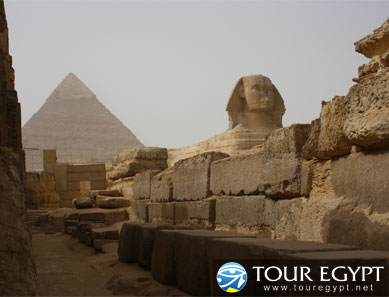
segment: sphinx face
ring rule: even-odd
[[[249,111],[269,111],[273,109],[275,98],[274,88],[271,82],[263,79],[263,77],[257,76],[253,76],[249,77],[246,77],[244,83],[244,93],[243,97],[245,97],[248,107]]]

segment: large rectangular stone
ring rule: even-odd
[[[96,180],[101,181],[106,179],[106,175],[105,171],[100,171],[102,172],[96,171],[98,172],[73,172],[69,173],[68,171],[67,180],[70,181],[89,181]]]
[[[138,242],[138,263],[142,266],[149,269],[151,266],[151,260],[155,237],[158,230],[169,229],[173,226],[166,224],[151,223],[147,224],[139,225],[139,229],[138,233],[139,237]]]
[[[299,198],[280,200],[275,201],[264,196],[224,196],[216,198],[216,212],[215,229],[219,231],[232,231],[245,234],[251,234],[263,238],[296,239],[298,236],[301,210],[306,200],[305,198]]]
[[[297,158],[302,157],[303,153],[303,147],[307,140],[310,130],[310,124],[293,124],[293,125],[275,130],[270,133],[266,138],[264,145],[264,153],[267,158],[281,158],[285,156],[291,156]]]
[[[301,160],[291,155],[285,155],[281,158],[267,158],[263,150],[257,149],[225,159],[214,162],[211,166],[210,191],[215,195],[255,195],[262,194],[274,198],[292,198],[301,196]]]
[[[174,256],[176,267],[176,277],[179,288],[192,295],[197,296],[210,296],[210,290],[209,269],[207,252],[208,242],[212,239],[219,238],[242,237],[249,237],[232,233],[201,230],[191,230],[189,231],[185,231],[177,232],[175,239]]]
[[[200,200],[211,196],[210,185],[210,167],[213,162],[230,156],[226,154],[218,152],[207,152],[193,157],[181,160],[175,163],[173,175],[173,199],[177,201],[194,200]]]
[[[167,223],[174,224],[175,220],[175,203],[173,202],[167,202],[165,203],[149,203],[148,206],[148,210],[149,222],[154,222]]]
[[[157,174],[152,177],[151,182],[151,186],[150,201],[155,202],[163,202],[172,201],[173,199],[173,169],[169,169]]]
[[[139,239],[139,229],[142,223],[124,223],[121,229],[119,237],[118,252],[118,256],[120,261],[127,263],[135,263],[138,261]]]
[[[149,171],[141,173],[136,174],[134,178],[133,189],[133,197],[135,200],[150,199],[151,189],[151,178],[160,171],[153,171]]]
[[[105,164],[88,164],[86,165],[68,165],[68,173],[83,172],[89,172],[87,173],[96,172],[105,172]]]
[[[201,201],[185,202],[175,202],[175,224],[180,225],[186,225],[200,227],[209,229],[214,227],[215,219],[215,206],[216,202],[214,198],[209,198]]]
[[[149,221],[148,202],[149,201],[135,200],[131,202],[131,207],[128,208],[130,222],[147,222]]]
[[[93,240],[98,239],[102,239],[117,240],[118,238],[118,230],[116,227],[112,226],[106,226],[108,227],[100,228],[92,228],[91,231],[91,236]]]

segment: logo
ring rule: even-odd
[[[231,293],[235,293],[241,291],[245,286],[247,282],[247,273],[244,267],[238,263],[233,262],[229,262],[221,266],[218,271],[217,276],[217,282],[220,288],[226,292]]]

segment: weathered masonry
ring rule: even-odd
[[[105,164],[76,165],[64,163],[57,163],[56,158],[56,150],[44,150],[43,153],[44,171],[54,173],[55,175],[55,190],[60,195],[61,207],[73,207],[72,202],[73,199],[81,196],[87,196],[90,190],[102,190],[106,188],[106,175]]]

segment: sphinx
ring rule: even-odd
[[[267,134],[274,130],[282,127],[282,118],[285,112],[284,102],[276,87],[272,83],[270,79],[262,75],[251,75],[240,78],[234,87],[228,101],[226,109],[229,120],[229,126],[227,130],[204,141],[196,144],[181,148],[175,149],[169,149],[168,153],[169,157],[168,162],[171,167],[176,161],[209,151],[217,151],[227,153],[231,155],[248,150],[263,143]]]

